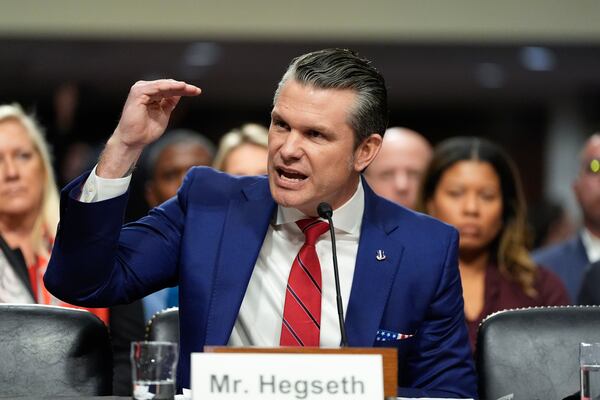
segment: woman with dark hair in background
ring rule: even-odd
[[[525,201],[518,173],[511,159],[498,146],[484,139],[458,137],[444,141],[437,146],[423,183],[420,201],[421,208],[432,216],[456,227],[460,233],[459,254],[459,266],[462,283],[465,313],[472,347],[475,348],[477,327],[483,318],[494,312],[505,309],[535,306],[565,305],[569,303],[567,292],[560,280],[553,273],[535,265],[529,256],[527,245],[527,229]]]

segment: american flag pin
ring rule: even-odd
[[[378,250],[376,254],[376,258],[378,261],[382,261],[386,259],[386,255],[384,254],[383,250]]]

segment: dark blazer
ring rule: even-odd
[[[180,302],[181,357],[178,371],[180,387],[189,387],[190,353],[202,351],[204,345],[225,345],[228,341],[264,238],[277,206],[270,194],[267,177],[233,177],[202,166],[190,170],[176,196],[150,212],[147,216],[120,229],[127,195],[96,203],[81,203],[76,200],[86,176],[80,177],[63,190],[61,202],[61,221],[53,253],[45,278],[46,285],[57,296],[74,303],[95,306],[125,303],[167,286],[179,284]],[[409,389],[400,389],[399,393],[407,396],[476,397],[476,383],[464,317],[461,287],[456,255],[458,239],[456,230],[429,217],[409,211],[375,195],[364,181],[365,207],[353,282],[345,320],[350,346],[393,346],[399,350],[399,384]],[[381,341],[382,331],[415,335],[405,340]],[[382,249],[387,257],[379,262],[375,254]]]
[[[533,260],[539,265],[547,268],[555,273],[560,277],[568,291],[571,301],[574,302],[578,299],[579,291],[581,287],[584,271],[589,263],[588,258],[579,233],[566,241],[537,250],[532,253]]]
[[[600,305],[600,261],[590,264],[585,273],[582,281],[582,285],[578,299],[578,304],[585,305]]]

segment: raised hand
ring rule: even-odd
[[[145,146],[157,140],[164,132],[168,124],[171,113],[174,109],[182,96],[194,96],[199,95],[201,91],[198,87],[179,81],[165,79],[153,81],[139,81],[132,86],[124,106],[122,115],[117,127],[109,140],[101,157],[96,171],[97,175],[106,178],[116,178],[124,176],[130,171],[139,157]]]

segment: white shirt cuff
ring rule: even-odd
[[[79,200],[82,202],[89,203],[97,202],[114,198],[124,194],[128,189],[131,179],[131,174],[125,177],[112,179],[102,178],[96,175],[96,165],[83,186]]]

